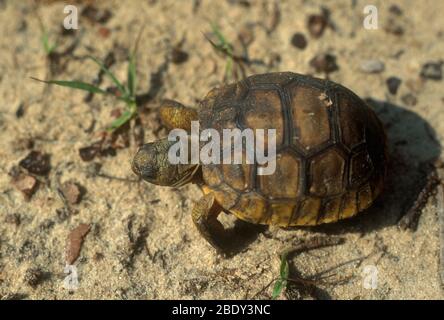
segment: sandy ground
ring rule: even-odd
[[[425,167],[441,154],[440,142],[444,137],[444,97],[442,80],[423,79],[420,74],[424,64],[444,60],[444,1],[402,1],[397,10],[389,7],[396,1],[373,1],[379,11],[379,29],[367,30],[362,27],[364,1],[281,1],[276,7],[272,1],[103,1],[95,3],[100,15],[108,9],[112,15],[102,23],[81,16],[79,30],[73,34],[62,35],[63,1],[41,1],[37,11],[32,1],[0,1],[0,298],[57,299],[209,299],[271,298],[271,287],[265,288],[278,274],[280,252],[292,244],[314,236],[344,237],[345,244],[299,254],[290,261],[292,276],[319,280],[314,288],[291,287],[281,298],[362,299],[444,299],[439,276],[439,226],[434,196],[424,207],[417,231],[401,231],[396,224],[424,186]],[[89,53],[102,59],[113,52],[116,61],[110,68],[121,79],[126,79],[127,55],[141,27],[145,25],[138,51],[138,94],[145,97],[140,105],[145,141],[151,141],[167,133],[159,125],[155,110],[160,99],[172,98],[194,107],[213,86],[221,85],[226,61],[215,53],[202,34],[211,31],[210,22],[217,23],[229,39],[236,39],[239,33],[252,37],[248,52],[250,58],[261,62],[251,66],[247,74],[271,71],[289,71],[324,76],[314,71],[309,62],[316,54],[329,53],[335,56],[339,69],[329,74],[330,79],[349,87],[362,97],[376,100],[373,106],[387,128],[391,158],[389,181],[384,195],[366,214],[349,221],[310,229],[284,230],[276,228],[255,228],[240,246],[239,253],[230,259],[219,258],[202,239],[191,223],[190,209],[202,192],[194,185],[178,190],[158,187],[138,181],[130,167],[130,160],[137,148],[136,143],[116,151],[114,156],[97,157],[91,162],[82,161],[78,149],[92,144],[112,119],[112,111],[125,107],[111,97],[96,96],[85,102],[86,93],[58,87],[48,87],[29,78],[77,79],[90,82],[97,78],[98,70],[94,63],[82,58]],[[11,172],[31,149],[49,154],[51,169],[28,202],[12,183]],[[82,223],[92,225],[75,265],[79,276],[78,290],[64,289],[66,240],[71,231]],[[51,41],[58,40],[57,52],[62,52],[77,41],[72,52],[61,55],[60,63],[51,69],[43,50],[37,13],[49,32]],[[68,210],[57,192],[57,184],[73,180],[85,189],[83,199]],[[318,39],[307,31],[308,15],[321,13],[321,5],[329,10],[331,24]],[[376,266],[378,281],[375,289],[365,289],[363,271],[369,266]],[[360,70],[362,62],[374,58],[386,64],[380,73],[367,73]],[[171,62],[171,50],[180,42],[189,59],[179,64]],[[303,32],[307,41],[306,49],[298,49],[290,43],[295,32]],[[402,81],[396,94],[389,93],[386,80],[393,75]],[[112,84],[104,77],[100,87],[107,88]],[[80,13],[86,1],[76,1]],[[318,279],[327,275],[329,285]]]

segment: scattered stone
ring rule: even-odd
[[[409,106],[413,106],[417,104],[417,99],[413,94],[409,93],[401,97],[401,99],[405,104]]]
[[[21,218],[20,214],[16,213],[11,213],[13,214],[7,214],[5,218],[5,223],[12,224],[16,226],[19,226],[21,223]]]
[[[44,176],[48,174],[51,168],[50,163],[50,155],[46,154],[39,151],[31,151],[26,157],[19,162],[19,166],[27,170],[29,173],[37,175]]]
[[[68,182],[63,183],[61,187],[61,191],[64,197],[70,205],[74,205],[79,203],[81,201],[83,194],[82,189],[83,189],[78,183],[70,181],[66,181]]]
[[[394,4],[389,7],[389,12],[395,15],[400,16],[404,13],[403,12],[402,10],[398,5]]]
[[[327,74],[338,70],[339,68],[336,62],[336,56],[329,54],[319,54],[309,61],[310,66],[314,68],[316,72],[323,72]]]
[[[171,59],[172,63],[177,64],[181,64],[187,61],[189,57],[188,53],[177,47],[174,47],[171,52]]]
[[[15,114],[17,119],[22,118],[24,116],[26,107],[25,106],[24,102],[20,103],[17,109]]]
[[[34,177],[33,176],[22,173],[17,175],[17,176],[13,178],[12,183],[18,190],[22,192],[24,196],[26,201],[29,201],[32,196],[36,191],[38,187],[38,180]]]
[[[25,271],[24,282],[33,288],[37,287],[40,284],[44,281],[46,277],[45,272],[38,268],[30,268]]]
[[[431,80],[435,80],[437,81],[442,80],[442,68],[443,62],[441,61],[439,62],[428,62],[425,64],[423,66],[420,74],[422,78]]]
[[[389,93],[395,96],[398,90],[398,89],[402,82],[398,77],[396,77],[392,76],[394,77],[389,77],[386,81]]]
[[[291,40],[291,44],[295,47],[302,50],[306,48],[307,44],[307,41],[303,33],[296,33],[292,36]]]
[[[101,142],[95,142],[90,146],[84,147],[79,149],[79,154],[82,160],[86,162],[91,161],[95,158],[100,151],[101,147]]]
[[[90,225],[82,223],[77,227],[71,231],[67,238],[66,257],[66,264],[71,265],[76,261],[80,254],[81,247],[83,243],[85,237],[88,233],[90,229]]]
[[[91,4],[86,6],[85,6],[81,13],[81,16],[93,23],[98,23],[103,24],[107,22],[112,16],[112,15],[111,11],[107,9],[103,10],[99,9],[93,5]]]
[[[96,252],[93,258],[96,262],[100,261],[104,259],[104,254],[100,252]]]
[[[379,60],[365,60],[367,61],[363,61],[360,66],[360,70],[366,73],[378,73],[382,72],[385,68],[385,66],[383,62]]]
[[[309,32],[310,33],[312,37],[317,38],[321,37],[324,32],[325,29],[328,24],[328,17],[324,14],[320,14],[322,15],[310,15],[308,19],[307,25]]]
[[[98,33],[100,37],[105,38],[105,39],[109,37],[111,33],[111,30],[108,28],[104,27],[100,27],[98,30]]]
[[[402,36],[404,33],[404,29],[402,25],[397,20],[393,18],[389,18],[385,27],[386,28],[384,28],[387,33],[392,34],[398,36]]]

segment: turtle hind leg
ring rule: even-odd
[[[224,228],[224,226],[216,219],[222,210],[222,207],[216,202],[213,194],[210,193],[203,196],[195,205],[192,211],[192,219],[199,232],[206,240],[209,244],[215,248],[217,252],[226,257],[231,253],[227,245],[230,237],[230,232]]]
[[[159,110],[159,114],[162,122],[168,129],[174,129],[176,128],[185,130],[189,133],[191,130],[191,121],[198,121],[198,117],[197,110],[192,108],[186,107],[180,103],[173,100],[166,100],[162,102]]]

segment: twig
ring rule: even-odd
[[[338,245],[344,243],[344,238],[336,237],[325,237],[315,236],[311,238],[310,238],[306,241],[304,241],[294,246],[289,247],[287,250],[289,250],[292,255],[302,253],[300,252],[308,251],[320,248]]]
[[[426,204],[428,199],[436,190],[436,188],[440,182],[439,178],[436,171],[436,168],[432,168],[432,170],[427,177],[427,181],[425,187],[421,191],[418,196],[413,205],[408,211],[400,220],[397,225],[403,230],[409,229],[412,231],[416,231],[418,225],[418,221],[421,214],[422,210]]]

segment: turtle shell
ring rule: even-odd
[[[330,81],[287,72],[255,75],[240,82],[211,90],[199,107],[200,129],[216,129],[222,138],[224,129],[276,129],[276,171],[270,175],[259,175],[261,165],[257,163],[246,163],[245,148],[242,152],[243,160],[241,164],[202,164],[204,183],[224,209],[233,213],[239,218],[248,222],[283,226],[312,225],[332,222],[353,216],[369,207],[382,191],[386,169],[387,155],[384,128],[374,112],[356,95],[345,87]]]

